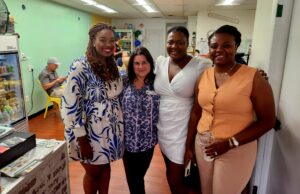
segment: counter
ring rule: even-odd
[[[18,165],[13,165],[7,166],[1,169],[1,173],[3,174],[7,173],[8,175],[11,171],[11,177],[17,171],[19,175],[15,178],[5,177],[1,176],[0,181],[1,190],[0,191],[1,194],[20,194],[45,193],[49,194],[66,193],[70,193],[70,189],[68,175],[68,159],[66,142],[62,141],[52,140],[37,139],[37,147],[33,149],[27,153],[22,158],[18,159],[15,163],[30,162],[30,165],[28,165],[23,169],[16,169]]]

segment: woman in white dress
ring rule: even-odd
[[[193,102],[194,87],[197,79],[200,74],[206,67],[211,66],[211,60],[203,58],[188,56],[187,51],[189,36],[188,30],[185,27],[180,26],[171,28],[168,32],[167,43],[166,47],[169,57],[158,57],[156,64],[156,76],[154,86],[156,91],[161,97],[159,110],[158,133],[158,139],[161,150],[163,154],[167,170],[167,178],[172,194],[185,194],[189,192],[184,182],[184,159],[185,145],[187,134],[188,122]]]

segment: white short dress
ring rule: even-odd
[[[191,110],[193,103],[193,97],[195,84],[199,76],[206,68],[211,66],[211,62],[209,59],[197,57],[191,59],[189,63],[179,72],[174,76],[170,83],[169,81],[168,72],[170,58],[161,56],[157,58],[155,71],[156,75],[154,86],[156,92],[161,96],[160,100],[158,128],[158,140],[162,153],[171,161],[178,164],[183,164],[188,125]]]

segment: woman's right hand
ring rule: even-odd
[[[77,140],[79,144],[81,156],[82,159],[85,160],[89,159],[93,159],[93,150],[89,142],[89,138],[88,140],[87,136],[81,136],[83,137],[78,137]]]

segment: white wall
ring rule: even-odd
[[[207,38],[206,36],[208,31],[211,30],[215,30],[219,27],[226,24],[236,26],[241,32],[243,37],[246,38],[252,38],[253,26],[254,26],[255,10],[247,10],[243,11],[222,11],[214,12],[212,13],[217,13],[218,15],[222,15],[227,17],[234,18],[239,20],[239,24],[232,23],[218,19],[208,17],[209,12],[205,11],[202,11],[198,12],[197,19],[197,34],[199,38]]]
[[[299,176],[298,164],[300,160],[298,152],[299,143],[299,138],[292,138],[291,131],[295,132],[299,129],[300,125],[296,118],[300,113],[296,112],[300,110],[296,103],[299,98],[299,92],[295,95],[298,95],[292,102],[291,90],[282,90],[282,83],[283,76],[287,63],[286,58],[290,27],[290,20],[293,7],[293,0],[266,0],[262,1],[258,1],[256,13],[255,24],[253,32],[253,40],[252,53],[250,59],[250,65],[262,68],[269,74],[269,81],[272,87],[279,118],[283,124],[282,131],[277,132],[271,131],[260,139],[260,143],[253,184],[258,186],[258,194],[264,194],[299,193],[299,187],[297,183]],[[293,72],[299,72],[299,67],[296,61],[297,57],[296,50],[299,50],[299,40],[294,34],[294,40],[289,40],[289,42],[298,42],[293,45],[298,47],[290,50],[295,51],[291,57],[293,64],[288,64],[294,67],[298,66],[298,70],[291,68]],[[284,4],[283,17],[276,17],[277,3]],[[278,103],[283,95],[287,104],[284,103],[283,107],[286,107],[282,116]],[[294,122],[289,121],[286,123],[291,123],[291,126],[283,126],[287,119],[292,117],[290,116],[294,116]],[[298,75],[298,80],[288,81],[290,86],[300,81]],[[293,91],[299,91],[292,87],[288,87]],[[296,27],[296,21],[294,21],[294,27]],[[287,75],[289,79],[293,75]],[[298,5],[298,13],[300,9]],[[298,132],[296,135],[300,136]]]
[[[192,36],[193,32],[197,32],[197,16],[188,16],[187,27],[188,30],[190,34],[189,40],[189,44],[191,44],[192,40]],[[196,34],[197,36],[197,33]]]
[[[292,13],[291,26],[286,26],[286,23],[282,22],[281,28],[275,31],[280,31],[287,30],[289,35],[287,44],[286,57],[284,63],[284,71],[278,107],[278,116],[282,123],[282,129],[275,134],[274,146],[272,154],[269,178],[267,189],[267,194],[280,194],[284,193],[289,194],[299,194],[300,187],[299,183],[300,175],[300,167],[299,169],[300,157],[299,151],[300,143],[300,122],[299,118],[300,112],[300,92],[299,88],[300,78],[299,74],[300,70],[299,62],[300,40],[300,28],[299,24],[300,10],[300,2],[297,0],[282,0],[284,14],[288,14]],[[288,23],[290,21],[284,21]],[[271,66],[273,70],[272,63]]]
[[[188,20],[168,19],[170,20],[164,19],[113,19],[112,24],[118,28],[123,28],[125,23],[130,24],[135,28],[142,23],[145,25],[146,33],[145,38],[143,42],[143,46],[147,47],[155,58],[160,55],[165,55],[166,24],[171,23],[187,23],[187,27],[190,33],[190,41],[191,43],[192,32],[196,31],[197,42],[202,37],[206,39],[206,33],[211,29],[215,30],[222,25],[227,24],[234,25],[241,31],[243,39],[252,38],[252,32],[254,23],[254,19],[255,11],[224,11],[223,12],[219,11],[218,14],[234,18],[238,18],[240,22],[239,24],[234,24],[230,23],[220,20],[208,17],[207,14],[209,12],[199,12],[197,16],[189,16]]]
[[[255,18],[255,22],[253,30],[253,39],[249,65],[258,67],[264,69],[267,73],[269,68],[271,52],[274,30],[275,19],[276,3],[277,0],[265,0],[263,1],[257,1],[257,6]],[[258,194],[265,194],[266,190],[269,173],[270,160],[272,151],[273,140],[274,134],[273,130],[262,136],[259,140],[259,144],[258,149],[257,158],[254,170],[251,185],[258,186]]]
[[[268,70],[270,62],[270,58],[272,47],[273,36],[274,30],[277,1],[275,0],[265,0],[261,1],[257,1],[257,7],[254,27],[253,32],[253,43],[251,52],[250,63],[253,66],[264,68],[264,70],[268,72]]]
[[[145,37],[142,43],[142,45],[146,47],[150,52],[155,60],[159,55],[166,55],[165,49],[166,35],[166,25],[169,23],[186,23],[187,21],[188,20],[170,19],[113,19],[111,24],[118,28],[125,28],[123,27],[125,23],[130,24],[132,24],[134,29],[136,29],[137,28],[139,24],[143,23],[144,24],[145,32]]]
[[[269,63],[268,61],[264,61],[265,64],[262,65],[268,72],[270,76],[269,82],[271,83],[275,99],[276,108],[277,107],[279,99],[282,82],[283,73],[285,65],[286,50],[288,42],[290,26],[291,15],[292,15],[293,4],[291,0],[278,0],[278,3],[284,5],[282,17],[278,17],[274,18],[275,20],[273,32],[273,36],[270,54],[269,59]],[[260,55],[253,55],[253,65],[255,65],[256,61]],[[262,31],[258,31],[258,34],[262,34]],[[265,45],[261,44],[259,45],[262,47]],[[259,53],[258,49],[255,53]],[[276,3],[275,6],[276,9]],[[260,27],[257,28],[260,29]]]
[[[113,19],[111,24],[119,28],[123,28],[125,23],[128,24],[132,24],[135,30],[139,24],[143,23],[145,27],[145,38],[142,45],[149,49],[154,59],[155,59],[160,55],[166,55],[165,45],[166,37],[166,25],[172,23],[179,23],[177,24],[187,23],[187,27],[190,33],[190,38],[189,42],[191,42],[192,32],[196,31],[196,42],[199,43],[201,37],[206,40],[206,35],[208,31],[212,29],[214,30],[221,26],[221,25],[228,24],[236,26],[242,34],[242,39],[252,39],[252,33],[254,22],[255,10],[251,10],[249,11],[219,11],[218,14],[230,17],[239,19],[239,24],[234,24],[226,22],[222,20],[211,18],[207,16],[208,12],[199,12],[197,16],[189,16],[188,20],[172,19]],[[208,45],[205,42],[204,45]]]
[[[196,33],[197,38],[196,40],[198,43],[202,37],[206,42],[207,38],[207,35],[208,31],[215,30],[221,26],[226,24],[236,26],[242,34],[242,39],[252,39],[252,33],[254,24],[255,10],[247,10],[245,11],[224,11],[212,12],[214,13],[228,17],[238,19],[239,23],[238,24],[232,23],[218,19],[208,17],[209,12],[205,11],[202,11],[198,12],[197,17],[197,35]]]

